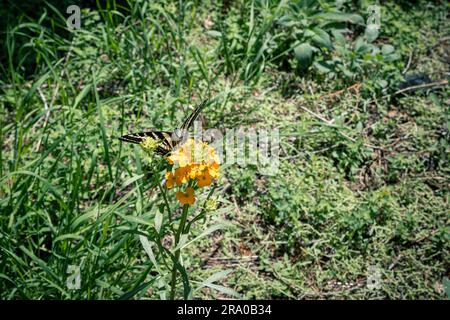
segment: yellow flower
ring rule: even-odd
[[[212,182],[212,180],[211,175],[210,175],[208,170],[204,170],[202,174],[198,175],[197,178],[196,177],[198,187],[202,187],[209,186]]]
[[[192,164],[191,166],[190,164],[189,175],[190,179],[196,179],[196,177],[202,174],[202,173],[206,168],[206,166],[205,165],[197,164]]]
[[[217,162],[213,162],[208,168],[209,172],[210,175],[215,179],[219,178],[220,173],[219,172],[219,164]]]
[[[187,205],[185,204],[191,205],[195,203],[194,190],[192,187],[188,187],[187,189],[186,187],[186,192],[182,192],[180,191],[176,193],[176,196],[182,205]]]
[[[219,159],[215,152],[214,148],[210,146],[204,142],[197,142],[191,138],[181,145],[175,150],[172,153],[167,159],[171,165],[175,163],[182,167],[191,164],[210,164],[215,162],[219,163]]]
[[[180,167],[175,170],[175,180],[177,185],[179,186],[183,184],[184,183],[188,182],[189,176],[188,171],[189,167],[185,166],[186,167]]]
[[[206,200],[203,207],[209,211],[213,211],[217,209],[217,202],[213,199],[210,199]]]
[[[146,137],[140,144],[141,148],[145,151],[151,154],[152,153],[157,149],[160,143],[161,142],[159,142],[151,137]]]
[[[189,154],[183,150],[181,149],[174,151],[170,157],[168,158],[173,162],[171,163],[176,163],[181,167],[183,167],[187,165],[192,162]]]
[[[167,159],[170,164],[178,166],[173,173],[166,173],[166,184],[167,188],[173,188],[175,183],[178,187],[179,186],[192,180],[196,180],[198,187],[210,186],[213,180],[219,178],[219,158],[215,153],[215,149],[204,142],[197,142],[193,139],[188,139],[185,143],[180,145]],[[200,151],[200,157],[196,155]]]
[[[166,187],[169,189],[173,188],[175,183],[175,178],[172,172],[168,171],[170,172],[166,172],[166,176],[165,174],[166,180]]]

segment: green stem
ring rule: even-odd
[[[170,223],[172,220],[172,214],[171,210],[167,197],[165,189],[162,187],[160,183],[158,183],[158,187],[159,187],[161,193],[162,193],[164,201],[168,211],[168,216]]]
[[[214,191],[216,186],[214,185],[211,189],[204,202],[204,204],[202,208],[200,213],[192,219],[190,221],[187,225],[186,228],[185,232],[188,233],[190,230],[190,228],[194,222],[195,222],[204,216],[205,212],[205,205],[206,203],[210,198]]]
[[[186,223],[188,212],[189,205],[184,205],[183,208],[182,214],[179,227],[175,236],[175,247],[179,246],[179,241],[184,229]],[[170,299],[173,300],[175,299],[176,284],[177,276],[177,270],[174,262],[174,265],[172,271],[171,291],[170,295]],[[181,251],[182,250],[178,249],[175,252],[175,259],[176,263],[179,263]]]

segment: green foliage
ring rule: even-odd
[[[217,31],[221,38],[220,56],[223,60],[224,67],[229,73],[242,65],[240,71],[244,80],[248,81],[254,78],[258,78],[265,69],[272,66],[288,71],[292,70],[303,75],[308,75],[313,67],[314,73],[331,78],[339,77],[350,80],[371,74],[375,78],[384,77],[383,81],[375,81],[374,86],[380,90],[388,86],[390,78],[395,78],[395,74],[387,75],[396,70],[389,67],[391,62],[399,58],[392,45],[374,42],[378,36],[378,31],[374,32],[372,26],[365,26],[365,17],[348,11],[363,9],[356,7],[324,1],[254,1],[251,6],[235,5],[225,17],[225,21]]]
[[[263,176],[255,166],[224,166],[223,183],[217,192],[217,209],[196,219],[188,215],[190,238],[184,238],[182,263],[175,264],[184,284],[177,287],[176,295],[196,298],[369,299],[441,299],[448,295],[449,227],[448,221],[450,136],[449,131],[448,86],[392,96],[411,56],[408,72],[426,73],[435,81],[446,79],[448,71],[444,42],[449,23],[441,14],[448,11],[448,4],[419,0],[415,6],[395,2],[381,2],[381,28],[377,34],[366,27],[368,1],[236,1],[216,7],[215,2],[107,1],[105,7],[82,7],[82,30],[66,31],[64,10],[48,6],[3,22],[0,87],[0,299],[164,299],[169,297],[174,243],[168,235],[180,222],[181,212],[175,211],[175,198],[169,195],[167,202],[159,196],[164,163],[154,159],[150,165],[139,148],[121,144],[116,138],[124,133],[149,128],[172,130],[196,102],[209,94],[217,96],[213,106],[203,113],[205,128],[279,128],[281,138],[280,170],[275,176]],[[81,266],[81,288],[73,291],[66,286],[70,266]],[[365,286],[373,265],[381,269],[382,286],[376,291]],[[168,211],[172,211],[174,220],[169,221]]]

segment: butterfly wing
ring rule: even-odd
[[[198,117],[200,113],[207,104],[207,100],[204,100],[203,102],[199,104],[196,108],[184,121],[180,128],[182,130],[188,130],[193,123]]]
[[[119,137],[119,140],[130,143],[139,144],[144,141],[147,137],[151,137],[155,140],[160,142],[160,144],[156,150],[157,153],[164,155],[171,151],[174,147],[172,140],[172,132],[167,131],[163,131],[151,130],[151,131],[129,134]]]

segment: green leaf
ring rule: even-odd
[[[333,47],[331,40],[331,39],[328,33],[322,29],[318,28],[314,28],[313,30],[314,36],[312,37],[312,41],[320,47],[325,47],[331,50]]]
[[[340,12],[328,12],[324,13],[320,13],[313,16],[313,18],[320,19],[328,21],[345,22],[349,22],[355,24],[359,24],[363,25],[364,21],[363,17],[357,14],[344,13]]]
[[[118,300],[128,300],[130,299],[140,292],[150,287],[156,278],[154,279],[153,279],[148,282],[144,283],[139,286],[128,292],[127,292],[121,296],[120,296]]]
[[[25,175],[32,176],[40,180],[52,193],[58,200],[62,200],[62,196],[55,186],[53,186],[48,180],[33,172],[27,171],[16,171],[12,172],[7,176],[0,180],[0,182],[2,182],[8,178],[14,175]],[[64,204],[64,201],[60,203]]]
[[[104,281],[99,279],[95,279],[95,284],[104,289],[110,290],[112,292],[120,296],[124,295],[124,292],[119,288],[108,283]]]
[[[186,243],[188,239],[188,234],[181,234],[180,237],[177,247],[178,248],[182,248]]]
[[[229,269],[227,270],[223,270],[215,273],[199,284],[198,288],[197,288],[193,291],[196,291],[200,289],[208,284],[211,284],[225,277],[229,274],[233,272],[234,271]]]
[[[54,279],[56,280],[60,280],[59,279],[58,275],[53,272],[43,260],[37,257],[34,253],[29,250],[24,246],[20,246],[19,248],[36,263],[38,264],[41,269],[42,269]]]
[[[391,45],[386,44],[382,46],[381,50],[383,55],[387,55],[392,54],[395,50],[395,48]]]
[[[364,37],[358,37],[356,41],[355,40],[354,50],[360,53],[364,53],[369,51],[372,49],[372,45],[368,44],[363,38]]]
[[[344,35],[341,31],[337,30],[332,30],[331,33],[333,36],[335,40],[335,42],[341,45],[345,45],[346,41],[347,42]]]
[[[75,110],[78,105],[90,91],[92,87],[92,84],[87,84],[81,91],[77,96],[75,99],[73,107]]]
[[[306,43],[303,43],[294,48],[294,53],[295,57],[299,63],[301,68],[304,69],[308,68],[312,63],[313,49],[313,48],[310,44]]]
[[[165,251],[170,257],[176,269],[181,273],[183,284],[183,293],[184,299],[191,299],[192,297],[192,289],[190,285],[189,279],[189,275],[187,273],[185,268],[180,264],[172,253],[168,250],[166,251]]]
[[[240,294],[236,292],[236,291],[230,288],[225,287],[221,285],[213,284],[207,284],[206,286],[210,288],[214,289],[230,296],[232,296],[239,299],[241,298]]]
[[[82,240],[85,238],[81,236],[76,234],[66,234],[56,237],[53,241],[53,243],[55,243],[59,241],[62,241],[67,239]]]
[[[181,239],[180,242],[176,248],[173,250],[180,250],[186,247],[192,243],[216,231],[224,228],[224,225],[222,224],[216,224],[208,228],[198,236],[192,240],[188,242],[184,239]],[[185,241],[183,243],[181,240]]]
[[[147,237],[140,235],[139,234],[139,239],[144,249],[148,256],[149,256],[150,260],[158,271],[160,274],[161,272],[161,271],[157,262],[150,243]]]
[[[160,232],[161,227],[163,220],[163,214],[162,216],[161,212],[157,211],[155,214],[154,223],[155,221],[155,228],[158,233]]]
[[[387,80],[381,79],[377,81],[378,85],[382,88],[386,88],[388,86],[388,82],[386,81]]]
[[[206,32],[206,36],[207,35],[213,38],[217,38],[218,39],[222,37],[222,33],[218,31],[212,30],[210,30]]]
[[[326,61],[317,61],[319,62],[314,62],[314,67],[321,73],[328,73],[332,71],[332,65]]]
[[[378,38],[379,34],[379,29],[372,25],[369,25],[365,30],[365,37],[369,43],[373,42],[374,41]]]
[[[153,227],[153,225],[149,222],[141,218],[135,217],[137,216],[133,216],[117,213],[120,216],[125,220],[126,220],[133,223],[141,224]]]
[[[136,175],[129,178],[124,182],[121,188],[122,189],[124,189],[131,184],[136,181],[140,179],[145,175],[143,174],[139,174],[141,175]]]

